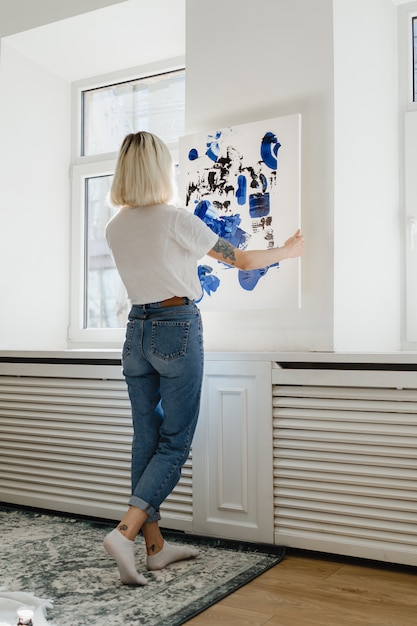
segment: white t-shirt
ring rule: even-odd
[[[156,302],[175,296],[183,296],[197,300],[201,295],[201,287],[197,271],[197,261],[216,245],[218,237],[201,219],[184,209],[179,209],[170,205],[156,205],[152,206],[129,208],[121,208],[106,226],[106,238],[119,273],[126,288],[129,299],[132,304],[142,304]]]

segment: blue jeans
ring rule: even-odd
[[[132,493],[129,504],[144,510],[148,515],[147,523],[160,520],[159,507],[180,479],[182,467],[188,457],[199,413],[204,360],[201,316],[198,308],[192,300],[183,305],[165,308],[159,303],[131,306],[122,356],[123,371],[127,384],[132,410],[133,430],[132,453]]]

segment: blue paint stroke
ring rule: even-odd
[[[244,205],[246,202],[246,189],[247,185],[246,176],[242,175],[239,175],[237,180],[238,186],[237,185],[236,195],[237,201],[239,205]]]
[[[202,289],[202,294],[200,298],[195,302],[200,302],[204,296],[204,292],[209,296],[216,291],[220,284],[220,279],[216,276],[212,275],[213,270],[210,266],[206,265],[198,265],[198,275]]]
[[[207,147],[206,154],[212,161],[216,162],[220,154],[220,147],[219,140],[222,134],[221,131],[217,131],[214,136],[210,134],[207,139],[206,145]]]
[[[198,154],[198,150],[195,148],[191,148],[189,152],[188,157],[189,160],[192,161],[197,159],[199,155]]]
[[[279,267],[279,262],[266,267],[254,270],[247,270],[249,271],[239,270],[238,273],[238,277],[239,283],[243,289],[248,291],[252,291],[256,286],[261,278],[266,274],[271,267]]]
[[[213,205],[209,200],[203,200],[198,203],[193,213],[202,220],[214,232],[220,237],[227,240],[233,245],[241,249],[245,248],[249,242],[250,235],[238,227],[241,221],[240,213],[228,216],[223,216],[218,217],[217,211]]]
[[[232,225],[232,228],[230,228],[228,223],[224,238],[226,239],[235,247],[241,249],[245,249],[247,246],[249,241],[250,235],[240,228],[235,227],[235,224]],[[231,218],[239,217],[239,224],[240,222],[240,216],[236,215]],[[223,218],[226,220],[227,218]]]
[[[212,221],[217,221],[218,213],[216,209],[212,203],[208,200],[203,200],[198,202],[193,213],[208,225]]]
[[[256,194],[251,194],[249,197],[249,211],[251,218],[260,218],[264,217],[268,215],[270,211],[270,198],[269,193],[258,193]]]
[[[263,161],[270,169],[275,170],[278,168],[278,162],[277,157],[278,151],[281,146],[275,134],[269,131],[264,136],[261,143],[261,157]]]

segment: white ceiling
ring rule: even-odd
[[[145,65],[165,59],[185,56],[185,0],[128,0],[122,3],[3,38],[4,45],[10,45],[24,55],[67,80],[72,81],[117,71],[121,69]]]

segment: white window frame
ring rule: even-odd
[[[406,30],[405,44],[407,57],[406,65],[407,69],[406,90],[407,88],[407,111],[417,111],[417,100],[414,102],[414,72],[413,59],[414,55],[413,46],[413,40],[412,19],[417,17],[417,2],[414,2],[412,6],[415,7],[407,13],[407,23],[401,27],[403,31],[402,36],[403,38]],[[401,87],[404,90],[405,85]]]
[[[84,80],[72,84],[71,164],[70,172],[71,182],[71,269],[70,292],[70,322],[68,332],[68,344],[71,349],[90,348],[120,348],[124,339],[125,328],[84,328],[85,269],[85,238],[86,234],[85,213],[85,180],[91,177],[110,175],[114,172],[117,158],[117,152],[81,157],[81,134],[82,116],[81,105],[82,91],[103,87],[117,83],[144,78],[152,75],[166,73],[177,70],[183,70],[185,66],[185,57],[168,60]],[[178,155],[178,141],[168,145],[175,159]]]
[[[85,240],[86,236],[85,205],[85,186],[87,178],[113,174],[116,163],[116,158],[112,158],[88,163],[74,165],[72,169],[72,252],[71,275],[71,322],[69,330],[69,340],[73,348],[75,343],[81,346],[87,344],[93,346],[98,343],[103,343],[110,348],[109,344],[120,345],[123,335],[123,329],[96,329],[84,327],[85,293]]]
[[[399,84],[400,140],[402,157],[400,203],[404,208],[404,247],[404,268],[405,272],[403,301],[404,305],[402,340],[402,348],[406,350],[417,350],[417,254],[417,184],[415,180],[415,173],[417,165],[417,104],[414,100],[413,79],[414,74],[413,61],[413,45],[412,18],[417,16],[417,1],[414,2],[397,2],[398,6],[398,38]]]

